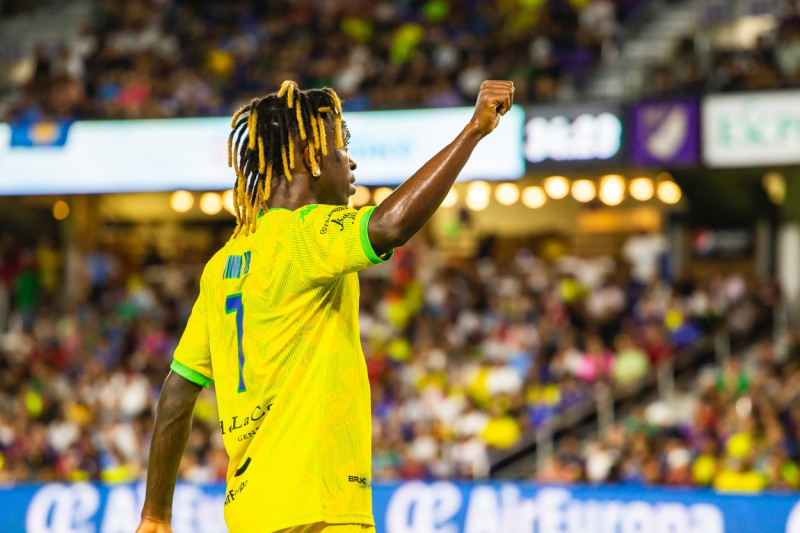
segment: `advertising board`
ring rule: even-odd
[[[630,111],[630,160],[637,165],[678,166],[693,166],[699,162],[700,140],[700,114],[699,103],[695,100],[684,99],[678,100],[643,102],[633,106]]]
[[[729,168],[800,164],[800,91],[775,91],[707,96],[704,100],[702,113],[703,131],[703,159],[708,166]]]
[[[541,486],[525,483],[469,483],[408,481],[404,483],[381,483],[373,486],[373,509],[378,533],[767,533],[800,533],[800,494],[787,492],[755,495],[722,495],[709,490],[648,488],[639,486],[577,486],[571,487]],[[0,489],[0,530],[4,533],[131,533],[137,526],[144,493],[143,484],[112,486],[52,483],[44,485],[27,485]],[[222,533],[226,531],[222,515],[226,487],[220,485],[180,485],[174,495],[173,526],[176,533]]]
[[[622,107],[614,105],[572,105],[568,106],[534,106],[526,109],[524,156],[531,170],[541,167],[587,166],[620,161],[624,154],[624,132]]]
[[[87,121],[68,124],[48,123],[9,125],[0,123],[0,195],[170,191],[178,189],[197,190],[222,190],[232,187],[235,173],[227,165],[227,145],[230,123],[229,118],[192,118],[167,120]],[[447,109],[346,113],[345,118],[352,135],[349,151],[359,166],[355,172],[357,183],[365,185],[396,185],[409,177],[426,161],[455,138],[472,116],[473,108],[451,108]],[[517,179],[523,175],[522,142],[523,110],[513,107],[503,118],[495,131],[481,142],[459,176],[459,180],[484,179]]]

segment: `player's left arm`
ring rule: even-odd
[[[155,422],[148,463],[145,500],[141,515],[141,523],[136,533],[171,533],[172,503],[179,465],[187,443],[191,427],[192,415],[197,398],[203,387],[171,371],[165,381],[158,403]]]

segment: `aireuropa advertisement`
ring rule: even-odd
[[[373,505],[378,533],[800,533],[800,493],[773,493],[757,495],[725,495],[702,489],[664,489],[633,486],[605,487],[560,487],[513,483],[467,483],[410,481],[405,483],[381,483],[373,486]],[[29,485],[0,488],[0,533],[132,533],[137,526],[144,495],[143,484],[113,486],[51,483],[43,485]],[[179,485],[174,500],[173,526],[176,533],[226,533],[222,516],[225,486]]]

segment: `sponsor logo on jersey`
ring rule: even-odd
[[[250,436],[238,439],[245,440],[253,436],[260,426],[260,422],[266,415],[270,411],[272,404],[268,404],[265,409],[260,405],[256,405],[252,410],[249,416],[241,417],[238,415],[232,417],[228,420],[220,420],[219,423],[222,435],[246,428],[250,431],[244,434]],[[258,423],[258,427],[251,429],[249,425]]]
[[[335,224],[342,232],[344,229],[344,225],[346,220],[354,221],[356,216],[356,212],[350,210],[350,208],[346,206],[341,206],[333,209],[328,215],[320,230],[320,234],[326,234],[329,230],[330,224]],[[343,211],[347,211],[340,216],[334,218],[335,215]]]
[[[247,485],[247,481],[242,481],[237,487],[228,490],[225,501],[224,505],[226,506],[230,503],[234,501],[238,495],[242,492]]]
[[[356,483],[361,486],[366,488],[371,486],[371,479],[366,477],[361,476],[357,476],[349,475],[348,478],[348,482],[352,483]]]

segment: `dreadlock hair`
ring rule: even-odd
[[[282,83],[279,91],[253,100],[233,115],[228,143],[228,166],[234,168],[236,179],[233,189],[234,207],[237,223],[234,238],[242,233],[246,235],[256,230],[259,211],[266,211],[274,180],[285,177],[287,181],[292,182],[292,171],[295,167],[295,143],[307,143],[313,174],[319,172],[316,160],[316,153],[328,154],[325,124],[333,120],[336,148],[343,148],[341,103],[336,93],[330,88],[301,91],[294,81],[287,80]],[[246,142],[242,142],[246,133]]]

